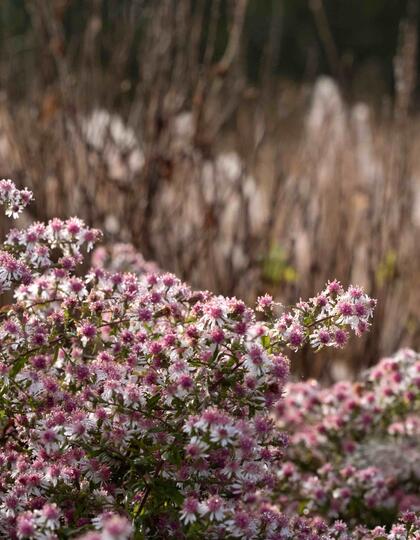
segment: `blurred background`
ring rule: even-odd
[[[296,374],[330,379],[349,376],[404,345],[420,349],[420,146],[418,26],[419,4],[412,0],[0,0],[0,175],[35,191],[36,201],[26,218],[39,220],[76,214],[104,230],[106,243],[129,242],[165,270],[173,271],[195,287],[244,298],[249,303],[266,290],[285,305],[316,294],[329,278],[362,285],[379,301],[372,332],[363,340],[354,341],[344,352],[316,355],[304,350],[295,364]],[[3,233],[8,224],[0,222]]]

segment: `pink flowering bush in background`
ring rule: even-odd
[[[109,271],[114,273],[119,272],[128,272],[133,273],[139,276],[150,273],[162,273],[156,263],[145,260],[141,253],[136,250],[132,244],[122,243],[117,243],[109,245],[97,247],[93,252],[91,260],[91,264],[95,267],[101,268],[105,268]]]
[[[324,422],[324,399],[318,390],[320,403],[303,409],[308,421],[293,408],[293,389],[282,402],[290,365],[285,350],[295,351],[307,343],[318,350],[326,346],[341,347],[346,343],[350,330],[359,335],[367,330],[376,303],[355,286],[346,290],[337,282],[330,282],[322,293],[286,312],[268,296],[260,297],[255,312],[239,300],[192,290],[172,275],[159,271],[125,246],[116,252],[95,252],[94,267],[84,275],[79,269],[84,257],[101,235],[76,218],[31,224],[26,230],[10,230],[0,250],[0,292],[13,291],[15,302],[2,308],[0,319],[1,360],[0,413],[0,537],[48,539],[82,537],[86,539],[230,538],[277,539],[419,538],[420,520],[410,511],[390,529],[357,529],[358,523],[335,521],[335,517],[355,517],[344,507],[325,512],[323,499],[311,485],[302,464],[326,466],[330,432],[349,447],[343,455],[356,455],[358,442],[372,425],[390,420],[384,408],[376,414],[376,396],[356,399],[354,428],[339,411],[336,420],[326,417],[325,433],[316,427]],[[418,396],[418,382],[412,372],[416,357],[406,352],[404,369],[392,371],[393,385],[403,385],[394,376],[401,371],[401,380],[408,380],[398,402],[409,408]],[[0,201],[14,218],[33,198],[29,191],[18,191],[10,180],[0,182]],[[320,471],[320,489],[343,489],[346,482],[337,473],[329,484]],[[360,479],[364,507],[370,508],[363,491],[373,489],[380,471]],[[397,413],[383,430],[411,430],[408,413],[399,423]],[[403,495],[391,493],[402,510],[402,499],[411,495],[409,480],[403,482]],[[385,390],[389,368],[379,367],[384,372],[372,383]],[[304,506],[309,516],[298,516],[307,497],[313,502]],[[292,447],[288,451],[286,430],[292,431]],[[332,396],[333,406],[347,400]],[[305,390],[295,392],[305,403]],[[337,441],[332,456],[339,459]],[[289,467],[298,480],[293,479],[284,467]],[[307,434],[311,443],[301,443]],[[366,412],[358,415],[366,401]],[[370,425],[365,416],[370,412]]]
[[[420,418],[420,355],[408,350],[402,350],[393,357],[383,359],[378,365],[366,372],[358,383],[340,382],[329,388],[323,388],[315,381],[287,384],[285,398],[277,406],[279,428],[288,431],[291,436],[286,458],[279,471],[279,497],[284,503],[305,513],[325,516],[328,520],[343,519],[350,524],[360,522],[371,525],[392,523],[400,511],[420,509]]]

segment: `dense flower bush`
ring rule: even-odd
[[[275,424],[272,412],[278,411],[289,370],[285,349],[296,350],[307,342],[316,348],[345,345],[349,329],[360,335],[368,329],[375,302],[355,286],[346,290],[336,281],[329,283],[321,294],[284,312],[268,295],[260,298],[255,312],[239,300],[194,291],[171,275],[147,270],[139,258],[140,274],[112,272],[97,266],[84,275],[77,271],[84,249],[90,250],[101,234],[76,218],[52,220],[47,224],[36,223],[24,230],[10,230],[0,251],[0,291],[14,290],[15,302],[3,308],[0,317],[1,360],[0,415],[0,536],[7,538],[68,538],[82,535],[85,539],[164,538],[216,538],[305,539],[351,538],[341,521],[328,527],[321,518],[289,517],[279,504],[279,476],[288,438]],[[30,192],[17,190],[9,180],[0,183],[0,200],[14,218],[32,198]],[[407,514],[386,538],[415,538],[420,525],[414,514]],[[384,538],[384,530],[362,533],[364,538]]]

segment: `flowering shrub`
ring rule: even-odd
[[[280,498],[290,506],[305,510],[305,514],[323,514],[329,519],[345,519],[347,523],[361,522],[372,525],[392,523],[400,510],[420,510],[419,486],[420,482],[420,451],[418,443],[420,436],[420,422],[418,416],[420,405],[420,355],[404,349],[391,358],[387,358],[365,373],[364,377],[358,383],[340,382],[329,388],[323,388],[314,381],[287,385],[285,399],[277,405],[280,428],[289,430],[291,441],[288,451],[289,460],[283,463],[279,471]]]
[[[315,348],[344,345],[351,329],[359,335],[367,330],[375,302],[355,286],[345,291],[338,282],[330,282],[320,295],[276,316],[277,306],[268,295],[258,299],[257,314],[240,300],[193,291],[172,275],[141,270],[139,274],[112,272],[96,266],[85,275],[76,272],[85,248],[90,250],[101,234],[74,217],[65,221],[54,219],[47,224],[35,223],[25,230],[11,230],[2,247],[0,263],[1,292],[13,288],[16,302],[3,308],[0,317],[1,356],[0,421],[0,535],[9,538],[64,538],[82,535],[85,539],[162,538],[225,538],[298,539],[347,538],[344,525],[336,523],[329,530],[321,519],[288,518],[275,504],[278,498],[278,474],[288,438],[274,424],[271,412],[280,401],[290,366],[284,349],[296,350],[308,342]],[[16,190],[11,182],[0,183],[0,200],[14,217],[31,200],[30,192]],[[412,515],[405,517],[404,530],[418,530],[419,524]]]

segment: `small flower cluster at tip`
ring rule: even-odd
[[[33,193],[26,188],[22,190],[17,189],[13,181],[9,179],[2,179],[0,182],[0,204],[6,206],[6,215],[15,219],[18,218],[21,213],[28,204],[33,200]]]
[[[276,319],[276,305],[270,296],[266,295],[258,299],[257,310],[270,315],[276,322],[276,330],[290,349],[297,350],[307,342],[316,350],[320,350],[325,347],[341,348],[347,344],[350,329],[359,337],[370,328],[370,320],[373,316],[376,301],[363,292],[362,288],[350,286],[346,291],[339,281],[328,282],[324,290],[317,296],[308,300],[307,302],[301,301],[292,309],[283,313],[280,318]]]

